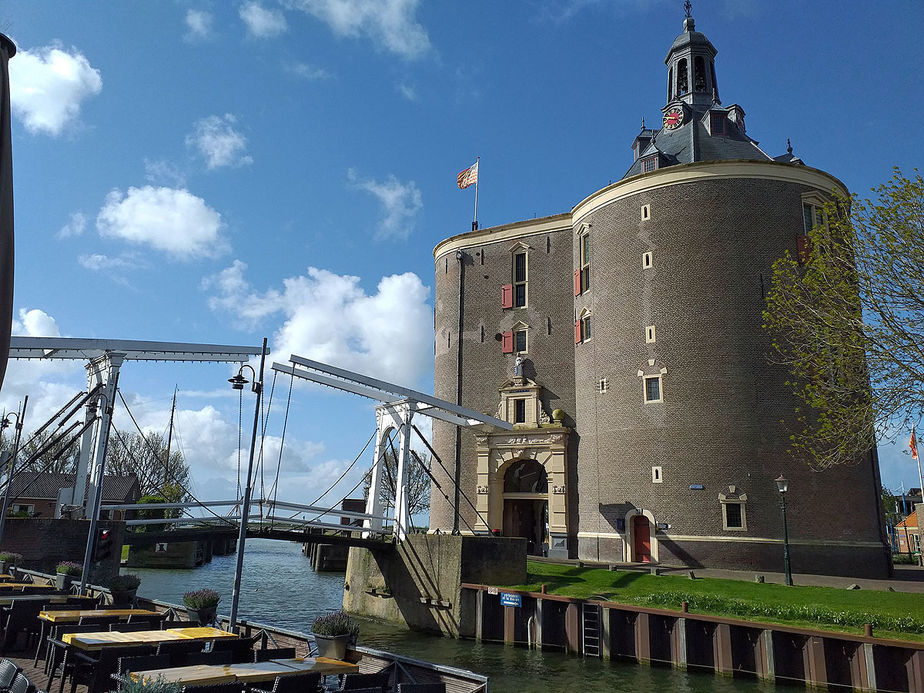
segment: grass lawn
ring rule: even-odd
[[[538,592],[543,583],[551,594],[581,598],[593,598],[636,605],[679,610],[681,601],[689,601],[691,612],[852,633],[862,635],[864,623],[873,623],[876,637],[924,641],[924,595],[896,592],[842,589],[823,587],[793,587],[725,579],[658,576],[636,572],[616,572],[598,568],[588,568],[528,561],[528,583],[510,588]]]

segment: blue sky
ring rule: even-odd
[[[665,97],[665,55],[683,20],[681,1],[607,0],[424,2],[420,0],[272,0],[121,3],[8,0],[0,13],[0,29],[16,41],[20,52],[11,62],[17,251],[15,310],[17,333],[257,345],[267,335],[278,361],[295,352],[431,391],[433,245],[471,227],[472,191],[455,187],[456,173],[481,156],[479,217],[482,227],[561,212],[625,173],[641,118],[656,126]],[[893,165],[909,170],[922,161],[920,126],[923,3],[915,2],[700,0],[693,5],[696,23],[719,50],[716,68],[723,103],[740,103],[747,112],[748,131],[771,156],[785,152],[787,137],[805,162],[834,174],[861,195],[890,177]],[[165,430],[173,387],[178,384],[178,438],[193,468],[194,491],[204,497],[228,497],[236,485],[238,401],[225,384],[230,370],[220,365],[130,364],[123,369],[121,386],[143,427]],[[282,498],[309,501],[345,469],[375,427],[371,405],[353,396],[296,388],[285,446]],[[80,365],[12,363],[0,404],[11,409],[28,392],[32,424],[48,416],[84,384]],[[918,485],[902,432],[899,445],[881,447],[883,480],[892,487]],[[275,467],[287,381],[279,383],[271,419],[268,470]],[[132,430],[127,417],[117,415],[117,427]]]

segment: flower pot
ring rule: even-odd
[[[134,602],[136,595],[136,589],[129,590],[111,590],[112,606],[125,606],[130,607]]]
[[[318,656],[341,660],[345,658],[347,645],[350,639],[349,635],[330,636],[314,634],[318,649]]]
[[[55,585],[57,590],[62,591],[69,591],[75,579],[75,576],[63,573],[56,573]]]
[[[217,614],[217,605],[209,607],[205,607],[200,609],[187,609],[189,615],[194,618],[203,626],[209,625],[215,622]]]

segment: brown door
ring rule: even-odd
[[[540,555],[544,538],[544,509],[546,504],[546,500],[516,499],[505,499],[504,504],[503,532],[505,536],[516,537],[522,537],[528,540],[527,551],[530,555]]]
[[[634,559],[636,562],[651,563],[650,538],[650,525],[647,517],[640,515],[635,515],[633,519],[634,553]]]

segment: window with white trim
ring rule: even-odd
[[[528,351],[527,334],[527,330],[525,329],[514,330],[514,350],[518,353],[525,353]]]
[[[746,511],[747,495],[744,493],[740,493],[736,486],[730,484],[726,492],[720,493],[718,499],[722,506],[723,530],[732,531],[747,531],[746,516]]]
[[[646,204],[641,206],[641,219],[646,220],[650,219],[650,204]]]
[[[654,325],[651,325],[646,328],[646,343],[652,343],[656,342],[656,329]]]
[[[643,380],[644,386],[644,396],[646,402],[658,402],[662,401],[661,381],[661,375],[655,375],[653,376],[644,376]]]
[[[528,270],[527,263],[527,252],[516,252],[513,256],[513,303],[514,307],[525,307],[527,304],[527,274]]]
[[[590,287],[589,269],[590,261],[590,241],[589,234],[585,232],[579,238],[580,279],[580,287],[581,293],[587,291]]]
[[[661,466],[653,466],[651,469],[652,479],[652,483],[662,483],[663,479]]]
[[[643,269],[649,269],[652,265],[652,252],[645,252],[643,255]]]

